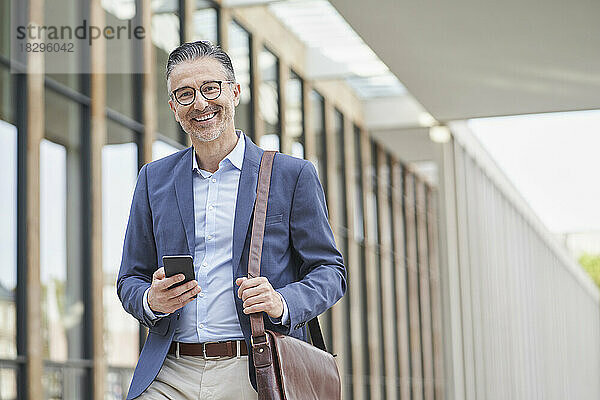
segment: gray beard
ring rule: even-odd
[[[220,137],[223,132],[224,129],[219,129],[217,130],[212,132],[212,135],[208,137],[204,136],[197,132],[187,133],[189,134],[194,138],[202,142],[210,142],[215,140]]]

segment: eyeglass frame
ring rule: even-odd
[[[203,82],[199,89],[191,86],[183,86],[173,90],[170,94],[171,99],[173,99],[179,104],[183,106],[188,106],[194,103],[196,99],[196,92],[199,91],[201,95],[204,99],[209,101],[218,99],[222,92],[222,83],[236,83],[236,81],[228,80],[212,80]],[[211,83],[219,83],[219,94],[214,98],[207,98],[204,94],[200,89],[205,85]],[[179,101],[175,93],[182,89],[192,89],[194,92],[194,96],[191,102],[184,104]]]

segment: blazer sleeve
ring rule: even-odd
[[[336,247],[333,233],[329,223],[324,193],[313,164],[307,161],[300,171],[294,192],[291,209],[290,220],[290,228],[291,244],[299,260],[298,271],[299,281],[291,283],[277,290],[283,295],[287,302],[290,321],[290,332],[303,327],[305,323],[324,312],[339,300],[344,294],[346,290],[346,273],[342,256]]]
[[[143,296],[146,289],[150,287],[153,273],[157,268],[157,260],[155,240],[153,231],[152,216],[148,192],[147,165],[144,165],[140,171],[134,193],[125,236],[121,263],[117,283],[117,293],[125,310],[149,328],[155,324],[144,311],[143,304]]]

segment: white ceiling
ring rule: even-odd
[[[364,42],[327,0],[288,0],[269,3],[269,10],[307,46],[307,63],[304,77],[308,79],[345,79],[348,84],[353,87],[360,98],[368,98],[384,96],[393,96],[405,94],[406,90],[388,68]]]
[[[330,0],[339,12],[369,46],[400,80],[411,94],[440,122],[478,117],[600,108],[600,0],[507,0],[503,1],[473,0],[442,1],[380,0],[371,2],[352,0]]]

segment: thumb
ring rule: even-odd
[[[164,279],[165,277],[164,267],[162,267],[160,268],[154,272],[153,277],[153,279],[160,280]]]
[[[240,286],[244,281],[248,279],[247,277],[241,277],[236,279],[236,285]]]

